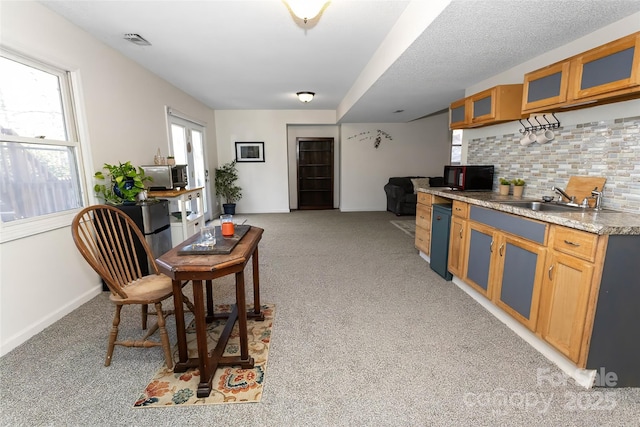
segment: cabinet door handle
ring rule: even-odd
[[[548,274],[549,280],[553,280],[552,275],[552,271],[554,267],[553,263],[549,268],[548,270]]]
[[[494,242],[492,239],[490,246],[490,252],[493,253],[493,246]]]
[[[578,243],[574,243],[576,242],[569,241],[565,239],[564,242],[569,245],[577,247],[578,247],[582,246]]]
[[[441,216],[437,216],[436,219],[438,221],[442,220],[441,219]]]
[[[461,240],[463,237],[463,229],[461,226],[459,234]]]
[[[192,195],[188,195],[188,200],[192,200]]]
[[[505,243],[501,244],[499,249],[499,253],[502,258],[503,254],[504,244]]]

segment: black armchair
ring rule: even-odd
[[[414,190],[412,179],[420,178],[424,180],[428,179],[429,185],[432,187],[443,186],[442,177],[432,177],[428,178],[422,177],[391,177],[388,182],[384,187],[387,199],[387,211],[394,212],[397,216],[404,215],[415,215],[416,211],[417,195]]]

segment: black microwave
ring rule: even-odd
[[[493,187],[494,169],[494,165],[448,165],[444,167],[444,186],[457,190],[472,191],[492,191]]]

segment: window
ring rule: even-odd
[[[51,219],[65,214],[74,214],[83,203],[80,167],[80,144],[78,140],[73,112],[69,73],[3,50],[0,53],[0,151],[0,223],[2,227],[2,242],[69,224],[71,220],[57,221]]]
[[[461,164],[462,146],[462,140],[463,130],[457,129],[452,131],[451,148],[451,156],[450,158],[451,164]]]

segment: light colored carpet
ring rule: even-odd
[[[637,426],[640,418],[640,388],[585,389],[564,378],[562,372],[454,284],[438,276],[418,254],[411,239],[388,222],[397,218],[391,212],[343,212],[329,210],[250,215],[248,223],[265,229],[259,253],[262,300],[276,305],[265,390],[259,403],[234,405],[180,405],[161,410],[142,410],[131,407],[163,360],[162,349],[116,348],[111,367],[103,367],[113,308],[104,292],[0,359],[0,426],[221,426],[230,427],[401,426]],[[125,307],[120,327],[123,335],[139,336],[140,312],[134,307]],[[234,301],[233,276],[214,281],[214,300],[217,305]],[[171,341],[175,344],[175,322],[171,316],[167,322]],[[247,300],[252,301],[252,290],[247,289]],[[29,286],[28,280],[11,285]]]
[[[218,368],[212,380],[212,390],[210,396],[205,398],[197,398],[197,391],[201,376],[198,368],[179,373],[167,369],[164,363],[134,405],[135,408],[166,407],[177,405],[195,405],[260,402],[262,396],[275,308],[274,304],[264,304],[260,306],[265,317],[263,321],[248,319],[247,324],[250,356],[254,358],[254,369],[244,369],[234,366],[226,366]],[[226,323],[224,319],[214,321],[207,325],[208,348],[211,352],[215,347]],[[238,355],[240,346],[237,321],[224,351],[224,356]],[[197,359],[198,353],[194,321],[186,328],[188,355]],[[215,306],[215,313],[230,313],[231,304]],[[176,347],[173,356],[175,364],[178,355]],[[252,309],[253,305],[248,305],[247,310]]]
[[[410,219],[412,220],[391,220],[390,223],[397,227],[405,233],[413,238],[415,238],[415,230],[416,228],[415,219]]]

